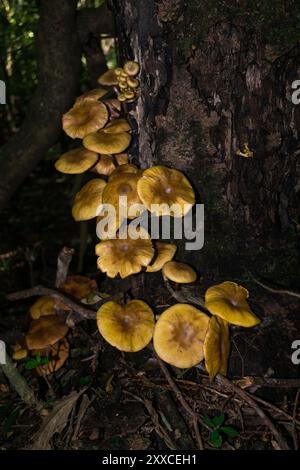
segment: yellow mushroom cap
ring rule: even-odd
[[[219,373],[220,373],[226,376],[230,349],[229,332],[229,324],[221,318],[216,316],[212,316],[209,321],[208,329],[204,341],[204,350],[205,366],[211,380]]]
[[[89,134],[95,132],[104,127],[108,120],[108,111],[106,107],[102,102],[86,100],[84,100],[76,104],[65,114],[63,116],[62,123],[65,133],[73,139],[78,138],[82,139]]]
[[[98,83],[103,86],[113,86],[118,84],[118,77],[116,73],[116,69],[110,69],[108,70],[97,79]]]
[[[56,315],[50,315],[41,317],[30,324],[29,330],[26,336],[26,344],[29,350],[36,349],[42,349],[50,345],[54,344],[61,339],[66,336],[68,331],[68,327],[62,318]]]
[[[154,348],[157,354],[161,359],[170,364],[179,368],[189,368],[201,362],[203,358],[203,345],[209,322],[209,317],[205,314],[191,305],[185,304],[176,304],[163,312],[160,316],[155,326],[153,338],[153,342]]]
[[[130,238],[130,231],[127,229],[127,239],[122,239],[118,238],[109,240],[105,240],[96,245],[96,253],[99,257],[97,263],[99,269],[109,277],[113,278],[120,274],[121,278],[125,278],[141,271],[142,267],[146,267],[151,261],[154,254],[154,249],[149,234],[144,229],[140,228],[140,234],[142,238],[134,239]]]
[[[109,178],[109,182],[111,182],[113,179],[121,174],[125,173],[128,174],[137,174],[139,171],[137,167],[133,164],[126,163],[124,164],[120,164],[110,176]]]
[[[108,93],[108,90],[104,88],[97,88],[88,91],[83,94],[76,99],[76,103],[78,103],[87,100],[93,101],[96,100],[96,101],[100,99]]]
[[[131,127],[129,123],[126,119],[122,118],[118,118],[120,119],[116,119],[108,124],[103,130],[103,132],[112,134],[116,134],[124,132],[127,132],[131,130]]]
[[[155,256],[154,260],[151,265],[147,266],[146,272],[156,272],[161,270],[166,263],[172,260],[176,252],[177,248],[176,244],[170,243],[160,242],[156,242],[154,243],[155,251]]]
[[[65,363],[69,356],[69,344],[65,338],[53,345],[45,349],[39,349],[31,351],[34,357],[37,352],[41,354],[41,357],[48,357],[49,362],[44,365],[37,366],[36,369],[37,374],[41,376],[46,376],[50,375],[60,369]]]
[[[118,117],[121,111],[121,104],[119,100],[117,99],[112,98],[108,99],[104,99],[103,101],[106,105],[109,110],[110,116],[111,118]]]
[[[30,308],[29,313],[31,318],[35,320],[36,319],[40,318],[42,316],[54,315],[56,314],[55,307],[55,300],[53,297],[49,296],[41,296]]]
[[[134,61],[127,61],[124,66],[123,68],[125,73],[130,76],[135,76],[139,73],[140,67],[138,63]]]
[[[138,79],[132,77],[128,77],[127,82],[127,83],[129,87],[134,89],[139,87],[140,85],[140,83]]]
[[[163,267],[163,273],[165,277],[174,282],[179,283],[191,283],[197,280],[197,275],[193,268],[188,265],[187,264],[175,261],[170,261],[165,263]]]
[[[98,157],[97,153],[93,152],[82,147],[75,149],[71,150],[65,153],[59,157],[55,164],[55,168],[59,171],[63,173],[70,174],[79,174],[84,172],[91,168],[97,161],[99,157]]]
[[[15,350],[12,355],[12,359],[16,361],[22,360],[28,356],[28,350],[26,349],[20,348],[22,349]]]
[[[83,140],[83,145],[89,150],[97,152],[101,154],[110,154],[120,153],[127,149],[130,144],[131,140],[131,135],[126,132],[121,132],[117,134],[106,133],[102,131],[88,134]]]
[[[176,217],[181,217],[185,215],[195,203],[195,195],[192,187],[186,177],[180,171],[162,166],[155,166],[145,170],[138,184],[138,192],[141,199],[149,211],[161,216],[166,215],[172,215]],[[175,211],[170,213],[170,208],[174,205]],[[161,207],[153,207],[153,204],[157,205],[161,205]]]
[[[121,102],[122,102],[126,101],[126,97],[125,97],[124,93],[120,93],[119,95],[118,93],[117,99]]]
[[[69,275],[64,283],[60,286],[60,290],[73,297],[79,300],[86,299],[89,295],[98,291],[98,289],[96,281],[85,276],[79,275]]]
[[[101,208],[102,200],[102,194],[104,189],[106,185],[106,182],[100,178],[91,180],[83,186],[79,192],[75,195],[74,202],[72,209],[72,213],[73,217],[76,221],[80,221],[89,220],[97,216],[98,212]]]
[[[232,324],[247,327],[251,327],[260,323],[259,319],[251,310],[247,302],[249,295],[248,290],[234,282],[226,281],[210,288],[205,292],[205,306],[212,314],[220,317]]]
[[[105,175],[107,176],[112,174],[116,168],[113,158],[111,155],[102,155],[99,160],[97,164],[93,167],[92,171],[96,172],[99,174]]]
[[[144,211],[137,207],[135,211],[133,206],[136,204],[142,206],[142,203],[138,195],[137,188],[137,184],[141,175],[135,174],[124,173],[120,173],[109,181],[103,191],[102,200],[103,204],[110,204],[115,207],[117,212],[121,211],[121,207],[123,210],[125,215],[130,219],[137,217]],[[120,197],[126,197],[126,203],[121,200]],[[123,165],[117,168],[114,173],[124,165]],[[126,211],[126,205],[127,203],[127,214]]]
[[[154,315],[150,307],[144,302],[140,300],[132,300],[125,305],[121,305],[115,302],[108,302],[101,306],[97,313],[97,323],[100,333],[108,343],[122,351],[129,352],[136,352],[141,350],[147,346],[152,339],[154,326],[155,322]]]

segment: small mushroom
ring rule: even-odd
[[[138,174],[139,171],[136,165],[127,163],[125,164],[120,164],[120,166],[116,168],[114,172],[110,175],[109,180],[109,182],[114,181],[112,180],[124,173],[129,174]]]
[[[43,357],[48,357],[48,363],[43,365],[36,366],[36,371],[39,376],[47,376],[52,374],[61,368],[69,357],[69,349],[70,349],[68,341],[65,338],[53,345],[44,349],[39,349],[31,351],[33,357],[38,353]]]
[[[131,129],[129,122],[126,119],[122,118],[118,118],[120,119],[116,119],[108,124],[104,129],[103,127],[103,132],[111,134],[116,134],[125,132],[129,132]]]
[[[93,89],[86,92],[80,96],[76,99],[76,103],[79,103],[83,101],[96,101],[100,99],[105,96],[108,92],[109,91],[105,88],[96,88],[98,89]]]
[[[97,313],[97,324],[100,333],[107,342],[121,351],[130,352],[136,352],[141,350],[147,346],[152,339],[155,321],[153,312],[149,306],[144,302],[136,299],[129,302],[125,305],[121,305],[115,302],[108,302],[101,306]]]
[[[176,244],[171,243],[159,242],[158,241],[154,243],[155,251],[155,257],[153,262],[152,260],[152,264],[148,265],[146,269],[147,272],[156,272],[161,270],[166,263],[172,260],[176,252],[177,248]]]
[[[96,173],[108,176],[112,174],[116,168],[113,157],[110,155],[102,155],[99,160],[97,164],[92,168],[92,171],[96,172]]]
[[[36,349],[42,349],[54,344],[61,339],[65,337],[68,331],[68,327],[62,318],[56,315],[50,315],[41,317],[31,323],[28,332],[26,336],[26,345],[29,350]]]
[[[172,215],[176,217],[182,217],[188,212],[195,203],[195,196],[194,191],[188,180],[180,171],[162,166],[155,166],[145,170],[138,184],[138,192],[142,201],[150,212],[154,213],[158,216],[168,215]]]
[[[28,349],[24,348],[19,344],[15,344],[12,348],[13,353],[12,354],[12,359],[16,361],[18,361],[24,359],[28,356]]]
[[[97,154],[82,147],[75,149],[71,150],[61,155],[55,164],[55,168],[59,171],[66,174],[80,174],[88,170],[95,165],[99,157]]]
[[[80,221],[89,220],[97,216],[101,208],[103,191],[107,183],[102,178],[96,178],[98,179],[93,179],[86,183],[76,195],[74,199],[74,203],[72,209],[72,213],[73,217],[76,221]]]
[[[42,316],[56,315],[55,304],[55,300],[53,297],[49,296],[42,296],[36,301],[34,303],[30,308],[29,312],[30,316],[34,321]]]
[[[154,254],[154,249],[149,234],[144,229],[140,228],[140,234],[141,238],[135,239],[130,238],[129,230],[127,230],[127,238],[123,239],[118,238],[109,240],[105,240],[96,245],[96,255],[99,257],[97,263],[98,268],[103,272],[107,274],[108,277],[113,278],[120,274],[122,279],[134,274],[139,273],[142,269],[150,264]]]
[[[60,290],[65,293],[79,300],[86,299],[90,294],[97,293],[98,289],[96,281],[85,276],[79,275],[69,275],[64,283],[60,286]]]
[[[229,330],[229,326],[227,322],[221,318],[216,316],[212,316],[209,321],[208,328],[204,342],[204,350],[205,366],[211,380],[219,373],[226,375],[227,373],[228,361],[230,349]]]
[[[118,77],[119,73],[115,71],[118,69],[110,69],[107,71],[98,78],[98,83],[103,86],[113,86],[118,84]]]
[[[135,89],[139,87],[140,85],[140,83],[138,79],[132,77],[128,77],[127,82],[128,86],[131,88]]]
[[[120,165],[128,164],[128,153],[118,153],[120,154],[115,154],[114,156],[118,164],[118,165],[122,166]]]
[[[176,304],[164,311],[160,316],[155,326],[153,338],[153,342],[154,348],[158,356],[167,363],[179,368],[189,368],[196,365],[201,362],[204,356],[203,349],[203,345],[209,322],[209,317],[204,313],[189,304]]]
[[[260,319],[253,313],[248,304],[247,300],[249,296],[248,290],[234,282],[226,281],[222,283],[208,288],[205,294],[205,306],[211,314],[219,316],[224,320],[232,324],[245,327],[251,327],[260,323]]]
[[[134,61],[127,61],[124,65],[123,69],[126,74],[131,77],[134,77],[139,73],[140,67],[138,63]]]
[[[165,277],[170,280],[177,283],[190,283],[195,282],[197,278],[197,274],[192,267],[185,263],[174,261],[170,261],[165,263],[162,270]]]
[[[109,117],[107,108],[102,102],[86,100],[84,100],[76,104],[65,114],[63,115],[62,122],[65,133],[73,139],[78,138],[82,139],[86,136],[103,128],[107,122]]]

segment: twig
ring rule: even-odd
[[[43,407],[42,403],[38,400],[33,391],[30,387],[27,382],[24,378],[19,372],[15,363],[14,363],[6,352],[6,364],[1,364],[0,362],[0,367],[2,367],[3,372],[6,377],[11,385],[18,394],[23,401],[29,405],[37,409],[37,411],[41,411]]]
[[[273,288],[267,285],[256,278],[254,276],[250,271],[247,271],[250,275],[252,279],[254,282],[270,292],[277,294],[283,294],[291,296],[298,298],[300,298],[300,293],[296,292],[286,289],[281,289]]]
[[[81,422],[87,410],[91,403],[87,394],[84,394],[81,402],[78,414],[76,420],[76,422],[72,438],[71,440],[74,441],[78,440],[77,439],[80,428]]]
[[[204,306],[204,302],[202,298],[199,296],[193,296],[191,292],[185,291],[184,291],[182,287],[180,290],[176,291],[171,285],[168,279],[162,274],[163,279],[166,287],[167,289],[174,299],[181,303],[191,303],[195,305],[199,306],[206,310]]]
[[[199,418],[198,414],[193,411],[188,404],[183,396],[183,395],[179,388],[173,380],[166,366],[162,360],[157,356],[158,363],[167,381],[175,395],[177,399],[188,414],[192,419],[193,426],[195,433],[199,449],[202,450],[204,449],[202,438],[199,429],[198,424]]]
[[[296,423],[297,413],[298,404],[300,392],[300,387],[297,392],[293,409],[293,422],[292,429],[293,441],[295,450],[298,450],[299,446],[298,435],[296,427]]]
[[[96,315],[96,311],[84,307],[78,303],[72,300],[65,295],[55,289],[51,289],[43,286],[36,286],[36,287],[17,292],[7,295],[7,299],[11,301],[15,301],[17,300],[29,298],[35,296],[50,296],[58,299],[62,301],[66,306],[70,307],[73,311],[77,313],[84,319],[95,319]]]
[[[238,395],[252,407],[256,412],[273,434],[276,439],[281,450],[288,450],[290,449],[285,439],[273,423],[264,412],[257,404],[253,398],[245,391],[233,383],[228,379],[220,374],[219,373],[216,377],[217,382],[221,385],[231,390]]]
[[[66,247],[63,247],[58,256],[57,263],[57,269],[56,274],[55,287],[58,288],[63,284],[65,283],[68,273],[70,264],[74,253],[74,249]]]

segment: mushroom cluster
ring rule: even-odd
[[[159,217],[168,215],[177,218],[185,216],[195,204],[195,193],[192,186],[184,174],[179,170],[160,165],[153,166],[142,170],[129,161],[127,151],[132,139],[130,124],[122,112],[122,102],[132,103],[138,97],[140,83],[137,78],[140,68],[137,62],[127,61],[124,66],[109,70],[98,79],[100,88],[88,91],[79,97],[70,111],[63,116],[63,129],[72,139],[82,139],[82,146],[64,153],[56,163],[56,168],[63,173],[76,174],[88,171],[103,176],[89,180],[75,196],[72,213],[75,220],[80,221],[96,218],[99,242],[96,246],[97,267],[110,278],[119,276],[123,279],[140,272],[151,273],[161,271],[164,281],[179,284],[196,282],[197,273],[191,266],[174,259],[177,248],[175,244],[152,240],[147,231],[142,228],[132,231],[130,221],[145,211]],[[230,349],[230,324],[247,327],[256,326],[260,321],[251,310],[247,300],[249,295],[246,289],[230,280],[206,289],[204,307],[200,309],[186,303],[179,303],[168,308],[156,320],[152,308],[142,300],[135,299],[123,304],[112,302],[104,303],[97,312],[97,324],[100,333],[107,342],[123,352],[136,352],[148,346],[153,338],[153,348],[160,358],[171,365],[180,368],[190,368],[204,360],[207,371],[212,380],[218,373],[226,374]],[[106,211],[108,206],[114,209],[113,223],[108,231],[104,230],[102,222],[108,221]],[[38,321],[45,323],[51,315],[39,320],[39,308],[37,304],[35,315]],[[53,354],[58,354],[57,342],[50,342]],[[44,347],[40,344],[34,348],[40,350]],[[33,326],[28,335],[35,333]],[[63,335],[59,341],[66,341]],[[111,99],[111,93],[117,94]],[[68,347],[64,342],[63,349]]]
[[[59,312],[66,313],[70,313],[72,310],[61,301],[51,296],[42,296],[36,300],[29,310],[29,324],[27,332],[25,336],[20,342],[13,346],[13,351],[12,358],[16,361],[24,359],[28,357],[33,359],[37,356],[41,359],[34,368],[36,372],[39,376],[46,376],[52,374],[63,366],[69,356],[69,351],[70,347],[67,338],[69,327],[63,317],[59,315]],[[60,287],[60,291],[75,299],[85,303],[92,303],[91,296],[99,292],[95,281],[84,276],[76,275],[70,275]]]
[[[123,67],[118,67],[114,69],[109,70],[99,77],[98,82],[100,85],[109,86],[117,86],[118,92],[117,99],[121,102],[125,102],[132,103],[137,99],[139,92],[140,85],[140,81],[136,78],[140,71],[140,67],[138,63],[134,61],[127,61]]]
[[[113,302],[108,302],[101,306],[97,313],[97,324],[100,333],[108,343],[122,351],[129,352],[136,352],[147,346],[153,337],[153,347],[157,355],[167,363],[178,368],[190,368],[197,365],[204,359],[206,368],[211,380],[219,373],[226,376],[230,349],[229,328],[231,324],[248,327],[257,325],[260,321],[251,310],[247,302],[248,292],[245,288],[231,281],[227,281],[221,284],[210,287],[205,294],[205,302],[206,312],[189,304],[179,303],[172,306],[160,314],[155,324],[152,309],[141,300],[134,300],[125,305],[120,305]],[[161,257],[170,251],[174,254],[173,247],[168,246],[161,253]]]

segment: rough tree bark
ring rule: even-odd
[[[96,9],[83,9],[77,13],[77,0],[41,0],[39,26],[37,42],[39,80],[35,94],[30,104],[25,120],[19,132],[0,149],[0,163],[1,167],[0,184],[0,209],[4,206],[19,185],[28,175],[52,145],[56,143],[61,133],[61,116],[72,104],[79,87],[80,56],[83,49],[86,53],[94,37],[99,37],[100,33],[113,34],[113,24],[111,12],[104,5]]]
[[[135,58],[141,65],[141,98],[131,112],[137,124],[138,144],[135,155],[143,167],[159,163],[182,169],[193,182],[199,198],[205,205],[205,248],[197,253],[191,253],[184,255],[213,276],[222,275],[222,270],[240,275],[243,267],[254,267],[269,274],[275,273],[282,281],[295,282],[299,260],[297,227],[294,221],[299,221],[300,172],[298,130],[300,126],[300,108],[291,103],[291,83],[299,77],[299,43],[280,54],[268,43],[261,27],[249,26],[251,11],[243,11],[230,22],[208,8],[225,2],[208,2],[176,0],[115,0],[114,3],[122,58]],[[253,152],[253,157],[246,158],[237,155],[247,144]]]

